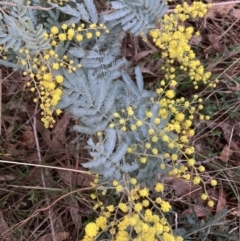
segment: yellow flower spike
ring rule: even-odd
[[[146,117],[151,118],[153,114],[152,113],[151,111],[147,111],[146,113]]]
[[[97,198],[97,195],[92,193],[90,196],[92,200],[93,198],[93,200]]]
[[[132,178],[131,177],[130,182],[132,185],[136,185],[137,183],[137,179],[136,178]]]
[[[117,187],[115,186],[119,185],[119,182],[116,180],[113,181],[113,186]]]
[[[150,128],[148,131],[149,136],[150,135],[154,135],[154,129]]]
[[[147,158],[145,157],[141,157],[140,160],[141,164],[142,162],[143,164],[147,162]]]
[[[201,195],[201,199],[205,201],[206,200],[208,199],[208,195],[204,193]]]
[[[214,202],[211,200],[209,200],[207,204],[208,204],[209,207],[213,207],[214,206]]]
[[[68,28],[67,24],[62,24],[61,28],[64,30],[66,30]]]
[[[96,36],[99,37],[101,36],[101,32],[100,31],[96,31]]]
[[[55,35],[59,32],[58,27],[54,26],[51,28],[51,33]]]
[[[155,148],[153,148],[152,151],[153,155],[157,155],[158,154],[158,150]]]
[[[129,116],[133,116],[134,114],[134,110],[133,112],[132,107],[127,107],[127,112]]]
[[[128,212],[129,208],[128,207],[125,203],[119,203],[118,206],[121,211],[125,213]]]
[[[148,197],[149,193],[149,189],[147,188],[142,188],[144,189],[140,189],[139,192],[140,196],[143,197]]]
[[[210,182],[213,187],[217,185],[217,181],[213,179],[212,178],[211,182]]]
[[[155,187],[155,191],[159,192],[163,192],[164,190],[164,185],[161,183],[157,183]]]
[[[188,159],[188,165],[190,166],[194,166],[196,161],[192,158],[190,159]]]
[[[138,120],[136,123],[137,126],[140,127],[144,124],[143,123],[141,120]]]
[[[87,39],[91,39],[93,35],[91,34],[93,33],[88,32],[86,35]]]
[[[59,63],[53,63],[52,67],[54,70],[58,70],[60,68]]]
[[[68,33],[67,31],[68,36],[68,40],[72,40],[74,35],[75,34],[74,29],[70,28],[72,29],[68,29]]]
[[[106,230],[107,228],[107,218],[103,216],[99,216],[96,220],[97,221],[95,221],[97,226],[102,230]]]
[[[120,129],[124,132],[126,132],[127,128],[124,126]]]
[[[176,154],[172,154],[171,158],[172,160],[173,161],[174,161],[178,160],[178,155]]]
[[[132,131],[136,130],[137,126],[136,128],[136,125],[131,125],[131,127],[130,127]]]
[[[185,180],[190,180],[191,176],[190,174],[184,174],[183,177]]]
[[[134,205],[134,209],[136,212],[140,212],[142,209],[143,208],[141,203],[137,203]]]
[[[88,223],[85,228],[86,235],[88,235],[90,237],[96,237],[98,233],[99,229],[99,228],[96,223],[92,222],[90,223]]]
[[[201,180],[202,179],[198,176],[193,179],[193,184],[197,185],[200,184]]]
[[[124,188],[120,185],[117,185],[116,188],[116,192],[121,192],[123,189]]]
[[[143,200],[142,203],[143,207],[148,207],[150,204],[151,203],[147,200]]]
[[[175,239],[175,241],[184,241],[184,240],[181,236],[177,236]]]
[[[63,81],[63,76],[61,75],[57,75],[56,78],[57,83],[61,84]]]
[[[201,166],[198,167],[199,172],[204,172],[205,171],[205,167],[201,165]]]
[[[60,41],[65,41],[67,39],[67,35],[64,33],[62,33],[58,35]]]
[[[157,136],[153,136],[151,140],[153,141],[151,142],[157,142],[158,141],[158,137]]]
[[[80,42],[81,41],[83,40],[83,35],[79,34],[76,35],[76,40]]]
[[[171,208],[171,207],[170,203],[166,201],[162,201],[161,204],[161,210],[164,212],[169,212]]]

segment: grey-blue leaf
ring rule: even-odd
[[[94,158],[100,158],[101,154],[102,153],[96,152],[90,152],[90,155]]]
[[[87,8],[88,12],[90,16],[90,18],[93,23],[97,23],[98,21],[98,15],[97,10],[94,3],[93,4],[93,0],[84,0],[84,2]]]
[[[121,161],[121,160],[124,156],[127,150],[128,146],[128,144],[124,142],[123,141],[117,149],[116,152],[113,153],[110,158],[112,162],[116,164],[117,163]]]
[[[110,128],[109,128],[105,131],[107,135],[106,137],[105,148],[105,153],[106,157],[108,157],[109,158],[113,151],[116,144],[116,131],[114,129]]]
[[[102,165],[107,161],[105,157],[101,157],[96,160],[93,160],[89,162],[85,163],[82,163],[82,166],[86,168],[91,168],[89,169],[94,168],[96,168]]]
[[[115,11],[108,14],[104,14],[104,19],[107,21],[113,21],[121,18],[129,14],[132,11],[129,9],[121,9],[116,11]]]
[[[90,17],[86,9],[85,8],[84,4],[80,3],[77,3],[77,8],[80,13],[81,19],[82,19],[87,22],[88,22]]]
[[[0,45],[5,43],[11,39],[13,37],[10,35],[8,35],[2,38],[0,38]]]
[[[127,173],[135,171],[139,168],[139,165],[136,163],[128,164],[130,163],[125,163],[121,168],[122,171]]]
[[[125,7],[125,6],[122,2],[118,1],[111,1],[112,8],[115,9],[121,9]]]
[[[130,91],[137,96],[140,97],[140,93],[138,89],[130,77],[126,72],[122,72],[122,75],[123,79],[129,88]]]
[[[1,65],[12,68],[17,69],[19,68],[17,65],[11,62],[9,62],[5,60],[0,59],[0,65]]]
[[[126,31],[127,31],[134,27],[137,23],[137,19],[132,20],[134,21],[129,22],[125,25],[123,26],[123,30]]]
[[[90,128],[77,125],[76,124],[73,128],[73,131],[78,131],[76,132],[84,133],[90,135],[95,134],[95,130],[94,130]]]
[[[85,52],[82,48],[78,47],[73,47],[67,52],[70,54],[75,57],[80,58],[84,57],[85,56]]]
[[[142,74],[141,69],[138,65],[135,69],[136,80],[137,86],[140,92],[142,92],[144,89],[144,85],[143,78]]]
[[[94,143],[92,138],[89,138],[87,142],[88,145],[93,148],[95,147],[95,143]]]
[[[50,4],[58,9],[62,12],[70,15],[76,17],[80,17],[80,13],[74,8],[73,8],[69,5],[68,4],[63,7],[59,7],[59,6],[58,4],[50,3]]]

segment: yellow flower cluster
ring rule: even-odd
[[[101,215],[93,222],[88,223],[85,228],[85,235],[82,241],[95,241],[101,234],[108,233],[109,240],[114,241],[127,241],[131,240],[136,241],[146,240],[153,241],[157,240],[170,241],[183,241],[182,237],[173,235],[171,227],[165,218],[163,213],[170,211],[171,207],[170,203],[161,199],[160,197],[154,198],[152,193],[150,193],[148,188],[140,188],[136,183],[136,179],[131,179],[129,183],[134,183],[135,186],[131,189],[127,189],[128,195],[128,202],[124,202],[120,201],[117,206],[111,205],[105,207],[101,206]],[[160,183],[155,186],[155,190],[162,191],[164,186]],[[117,187],[118,182],[114,180],[113,185]],[[122,217],[119,219],[116,218],[120,212]]]
[[[137,110],[135,106],[129,106],[124,110],[123,108],[120,113],[115,112],[113,115],[115,120],[110,125],[110,127],[119,129],[124,132],[131,132],[135,131],[141,133],[143,125],[146,133],[144,139],[131,145],[127,150],[127,155],[131,155],[131,159],[138,161],[143,165],[150,161],[157,159],[162,161],[159,168],[163,170],[168,169],[165,174],[191,181],[196,185],[203,184],[206,193],[206,190],[204,181],[199,175],[206,170],[202,165],[197,167],[195,159],[194,160],[195,148],[190,144],[190,139],[194,136],[195,132],[193,128],[192,128],[194,116],[198,115],[200,119],[209,120],[210,116],[205,116],[199,113],[203,107],[202,102],[204,101],[196,95],[194,95],[192,101],[188,101],[183,97],[179,98],[175,98],[176,94],[174,90],[165,85],[165,82],[162,87],[155,90],[159,97],[152,101],[152,106],[146,112],[144,118],[139,119]],[[156,102],[158,103],[160,107],[156,113],[153,113],[152,109]],[[121,192],[124,188],[116,182],[116,192]],[[158,185],[155,190],[164,191],[164,186],[162,185]],[[207,197],[209,207],[213,204],[208,195]],[[216,181],[212,179],[211,184],[212,186],[217,185]],[[162,211],[168,210],[168,206],[164,205]],[[137,206],[139,212],[141,208]],[[193,172],[189,172],[189,170],[193,170]],[[166,123],[163,125],[160,123]]]
[[[97,38],[101,36],[101,31],[106,31],[104,32],[109,33],[109,31],[105,25],[101,24],[97,25],[98,24],[93,23],[88,26],[87,26],[83,23],[79,25],[73,24],[70,26],[66,25],[68,24],[63,24],[60,28],[54,25],[51,29],[51,33],[45,33],[45,40],[49,39],[51,43],[52,46],[56,46],[60,42],[67,41],[65,40],[80,42],[84,40],[84,38],[87,39],[91,39],[95,36]]]
[[[201,2],[194,2],[191,6],[184,2],[183,5],[177,5],[173,13],[169,15],[165,15],[162,22],[160,29],[155,29],[150,31],[150,36],[152,37],[155,44],[158,47],[162,50],[162,57],[167,58],[169,64],[173,64],[175,60],[180,64],[180,69],[187,72],[194,84],[196,89],[198,88],[198,82],[202,81],[205,84],[207,84],[211,74],[210,72],[205,72],[204,68],[196,57],[189,43],[190,39],[194,36],[198,36],[199,32],[194,33],[193,27],[188,27],[180,24],[190,18],[202,17],[206,14],[207,10],[210,6],[205,4]],[[177,82],[175,81],[174,77],[172,77],[175,70],[174,67],[168,66],[167,71],[166,79],[170,80],[172,86],[175,86]]]
[[[49,0],[47,1],[52,2],[57,4],[61,6],[70,1],[68,0]]]
[[[63,24],[60,29],[56,26],[53,26],[50,30],[50,32],[44,35],[45,40],[49,40],[52,47],[52,49],[42,51],[35,54],[32,54],[29,49],[19,49],[19,60],[17,64],[25,69],[22,75],[29,75],[32,80],[26,84],[33,92],[37,90],[38,98],[34,98],[33,102],[37,102],[39,98],[41,102],[40,105],[43,123],[46,128],[52,128],[55,121],[53,117],[53,113],[60,114],[61,110],[55,108],[62,96],[62,84],[65,78],[60,74],[55,74],[56,71],[63,69],[67,69],[70,74],[78,69],[76,68],[81,68],[81,63],[69,58],[68,55],[58,56],[55,50],[62,41],[80,42],[86,39],[91,39],[95,34],[95,37],[101,37],[101,31],[109,32],[108,31],[107,27],[103,24],[98,25],[93,23],[86,27],[84,23],[77,26],[74,23],[70,26]]]
[[[4,50],[3,47],[4,46],[0,46],[0,56],[3,60],[7,60],[7,54],[8,50]]]
[[[130,106],[121,113],[114,113],[115,120],[110,127],[116,127],[124,132],[131,131],[135,131],[145,125],[148,136],[143,143],[141,142],[128,148],[128,153],[135,155],[134,154],[134,150],[140,146],[143,151],[144,155],[139,155],[139,161],[145,164],[148,160],[148,156],[154,156],[163,160],[167,158],[171,159],[173,163],[173,167],[177,165],[176,162],[178,159],[178,153],[185,156],[187,160],[188,166],[194,166],[194,162],[188,161],[193,159],[189,157],[194,154],[194,146],[189,145],[190,139],[195,134],[194,129],[191,128],[193,122],[194,114],[198,113],[200,104],[198,103],[202,101],[200,98],[195,98],[192,102],[186,101],[184,97],[173,100],[173,98],[176,94],[174,90],[165,90],[161,87],[155,91],[159,94],[159,98],[158,102],[160,107],[157,115],[153,120],[152,118],[153,114],[151,110],[146,111],[145,118],[140,120],[135,113],[134,106]],[[160,142],[165,144],[171,150],[177,149],[177,151],[162,153],[156,144]],[[172,115],[172,118],[166,123],[164,129],[160,124],[166,122]],[[202,116],[208,120],[210,116]],[[198,106],[197,108],[192,105],[197,104]],[[172,136],[168,133],[172,132]]]
[[[209,80],[211,73],[206,71],[191,48],[189,42],[192,37],[200,34],[195,32],[193,28],[181,23],[190,18],[203,17],[206,13],[209,6],[201,2],[193,2],[192,6],[185,3],[178,5],[173,13],[164,17],[161,28],[150,31],[150,33],[156,46],[162,50],[162,58],[166,59],[166,66],[162,67],[165,72],[164,78],[160,82],[156,91],[158,98],[149,100],[153,103],[148,106],[144,116],[138,112],[136,106],[132,105],[113,114],[114,119],[109,125],[110,128],[115,128],[124,132],[135,132],[142,135],[141,141],[137,141],[130,146],[127,150],[127,154],[133,161],[139,161],[140,166],[143,167],[151,161],[161,160],[160,168],[163,174],[185,179],[191,181],[196,185],[202,184],[204,192],[201,196],[202,200],[206,200],[208,206],[213,208],[214,202],[210,198],[206,189],[206,183],[202,178],[201,173],[205,172],[205,167],[197,164],[194,156],[195,152],[195,148],[191,145],[190,140],[195,134],[193,127],[193,121],[197,115],[200,120],[209,120],[210,116],[205,116],[199,113],[203,108],[202,104],[203,100],[194,94],[192,101],[188,101],[183,97],[177,97],[176,88],[178,84],[176,70],[177,63],[180,64],[179,69],[187,72],[197,90],[199,81],[214,87],[215,83],[213,85]],[[89,223],[86,227],[86,233],[82,241],[87,241],[96,240],[102,234],[107,231],[110,236],[110,241],[127,241],[132,240],[136,241],[145,240],[182,241],[182,236],[174,237],[172,230],[164,215],[171,210],[171,204],[167,201],[158,196],[164,192],[164,183],[157,182],[151,191],[146,187],[139,187],[136,177],[130,177],[129,183],[116,181],[113,181],[113,187],[117,193],[124,192],[126,197],[125,201],[121,201],[116,207],[112,205],[105,207],[98,201],[94,209],[101,208],[101,216],[94,222]],[[208,183],[213,187],[217,186],[217,181],[213,179]],[[156,102],[160,106],[156,112]],[[121,212],[120,218],[119,218],[118,212]],[[152,196],[157,193],[158,195]]]
[[[34,98],[33,102],[37,102],[39,97],[41,102],[40,106],[41,110],[42,120],[46,128],[52,128],[55,121],[53,117],[54,111],[56,114],[60,114],[61,110],[55,108],[61,98],[62,94],[62,88],[61,86],[64,80],[64,76],[54,74],[53,71],[62,68],[68,69],[69,72],[75,71],[77,69],[73,64],[73,60],[70,60],[66,54],[60,59],[54,50],[46,50],[41,53],[37,53],[33,58],[30,54],[28,49],[19,49],[19,53],[21,56],[21,61],[17,64],[24,66],[28,70],[23,72],[23,75],[28,75],[32,78],[27,84],[28,88],[29,86],[32,92],[37,91],[38,98]],[[77,67],[82,67],[78,63]]]

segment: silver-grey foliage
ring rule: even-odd
[[[144,118],[145,110],[151,110],[155,114],[161,106],[152,104],[152,99],[156,97],[155,93],[144,88],[144,82],[140,67],[133,68],[129,62],[121,56],[121,42],[128,31],[136,35],[146,36],[148,32],[163,15],[167,9],[166,0],[135,0],[131,1],[125,0],[109,1],[109,8],[99,14],[93,0],[72,0],[61,6],[47,1],[33,0],[31,6],[41,6],[45,8],[53,7],[48,11],[43,11],[31,8],[25,0],[12,0],[13,6],[2,6],[4,12],[0,14],[0,42],[3,46],[4,51],[8,51],[7,58],[0,60],[0,64],[17,69],[21,68],[25,71],[34,64],[32,57],[28,59],[29,63],[23,65],[21,61],[26,59],[26,53],[21,53],[19,49],[28,49],[30,57],[48,50],[53,50],[60,60],[65,54],[72,61],[74,66],[81,64],[82,68],[78,68],[71,73],[66,69],[51,69],[53,75],[64,75],[63,94],[57,107],[72,113],[75,119],[79,120],[79,125],[74,126],[72,130],[89,135],[88,148],[93,159],[83,165],[94,173],[100,174],[105,179],[121,179],[124,174],[128,173],[144,180],[145,170],[154,170],[152,164],[144,165],[138,161],[141,156],[127,153],[127,149],[132,145],[137,145],[137,152],[144,153],[143,144],[150,139],[146,124],[134,131],[128,130],[124,132],[116,125],[113,130],[109,128],[109,124],[114,122],[113,116],[114,112],[120,112],[130,106],[134,107],[136,111],[136,118]],[[101,36],[90,39],[85,38],[81,41],[67,40],[59,43],[55,46],[51,45],[45,37],[45,33],[50,33],[53,26],[60,28],[64,23],[68,25],[75,24],[79,25],[83,23],[87,26],[92,23],[103,24],[109,29],[109,33],[102,31]],[[101,131],[102,135],[97,142],[93,141],[93,135]],[[167,124],[167,120],[162,120],[157,128],[162,129]],[[159,144],[156,148],[160,151],[166,147]],[[47,63],[54,63],[54,59],[51,55]],[[128,125],[133,124],[134,120],[130,118]]]

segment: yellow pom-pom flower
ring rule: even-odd
[[[55,35],[56,34],[59,32],[58,27],[54,26],[51,28],[51,33]]]
[[[88,223],[85,228],[86,235],[90,237],[96,237],[97,233],[98,235],[99,228],[96,223],[92,222],[90,223]]]

